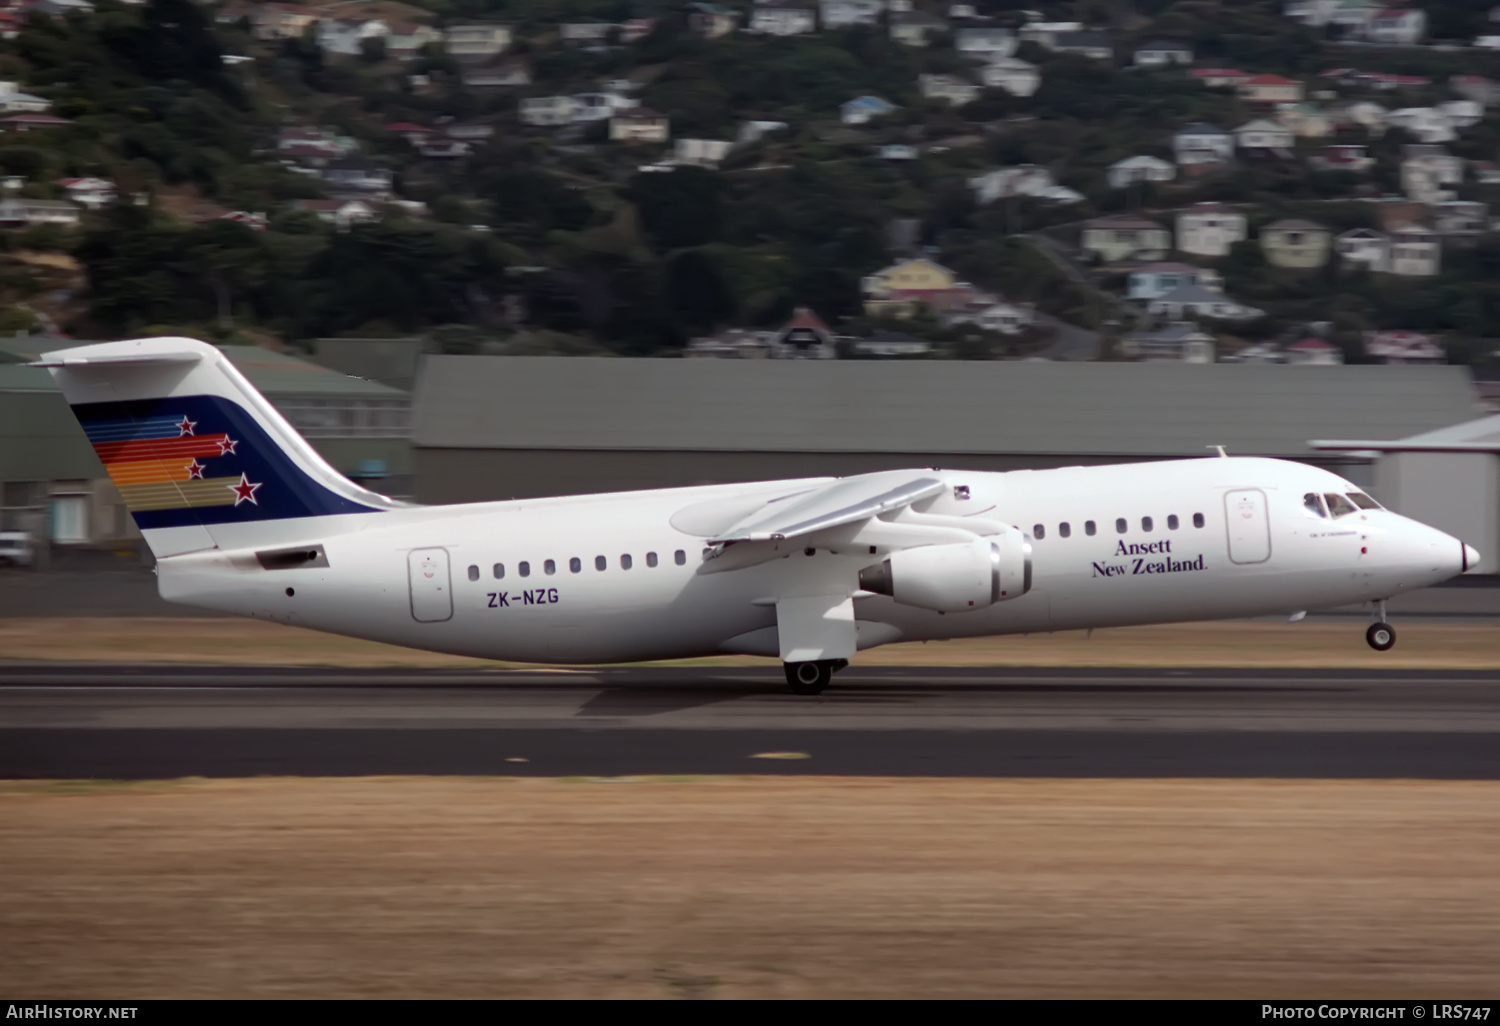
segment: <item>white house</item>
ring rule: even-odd
[[[1123,188],[1136,182],[1153,181],[1170,181],[1176,177],[1176,168],[1172,163],[1155,157],[1142,155],[1123,159],[1110,166],[1107,173],[1108,182],[1112,188]]]
[[[955,35],[955,48],[963,55],[985,61],[1013,56],[1019,42],[1012,31],[1002,28],[964,28],[957,31]]]
[[[1458,137],[1453,122],[1444,112],[1434,107],[1409,107],[1389,111],[1384,118],[1388,126],[1401,128],[1425,143],[1432,144],[1452,141]]]
[[[1320,338],[1309,336],[1284,348],[1285,360],[1288,365],[1316,365],[1320,366],[1341,365],[1344,361],[1342,350],[1336,346]]]
[[[1261,316],[1263,311],[1241,304],[1220,292],[1195,285],[1183,285],[1149,302],[1148,312],[1174,320],[1200,317],[1224,320],[1249,320]]]
[[[1373,272],[1385,272],[1389,270],[1391,239],[1384,233],[1370,229],[1358,228],[1341,233],[1334,241],[1334,249],[1342,261],[1351,266],[1361,266]]]
[[[1174,134],[1172,143],[1175,158],[1179,165],[1212,161],[1230,161],[1233,157],[1236,140],[1234,134],[1207,123],[1199,122],[1184,127]]]
[[[819,11],[823,27],[829,29],[834,29],[858,25],[877,26],[885,7],[884,0],[820,0]]]
[[[9,196],[0,201],[0,225],[17,226],[56,225],[75,226],[80,222],[79,207],[70,201],[47,201]]]
[[[361,54],[364,42],[381,39],[389,35],[389,26],[382,19],[369,19],[358,21],[347,21],[332,19],[323,19],[317,22],[316,37],[318,45],[324,52],[348,56],[357,56]]]
[[[1283,8],[1284,16],[1312,27],[1321,27],[1328,24],[1335,10],[1339,7],[1341,0],[1289,0]]]
[[[1393,275],[1416,277],[1437,275],[1441,268],[1441,239],[1434,231],[1417,225],[1402,225],[1392,230],[1389,269]]]
[[[951,75],[933,74],[924,74],[919,76],[919,87],[923,98],[944,100],[954,106],[961,106],[973,101],[980,93],[980,86]]]
[[[589,21],[587,22],[563,23],[558,27],[562,41],[570,44],[588,47],[598,47],[607,44],[610,34],[616,28],[612,23]]]
[[[322,174],[323,179],[336,188],[380,194],[388,194],[392,188],[394,175],[390,169],[361,157],[352,156],[328,163]]]
[[[918,147],[907,144],[887,144],[880,147],[877,152],[880,159],[895,161],[905,161],[918,159],[919,154]]]
[[[1443,147],[1434,145],[1410,144],[1403,147],[1403,157],[1400,167],[1400,177],[1403,191],[1412,200],[1425,203],[1434,203],[1453,198],[1451,187],[1462,184],[1464,176],[1464,160],[1447,152]]]
[[[1178,213],[1176,220],[1176,247],[1179,251],[1201,256],[1220,257],[1227,256],[1232,245],[1247,238],[1247,223],[1244,213],[1219,203],[1206,202],[1197,204]]]
[[[666,142],[669,136],[669,118],[665,115],[644,107],[636,107],[631,109],[617,112],[610,120],[609,135],[611,141],[630,142]]]
[[[444,51],[457,60],[480,60],[497,56],[510,46],[513,38],[511,26],[501,24],[468,23],[449,26],[443,30]]]
[[[1171,234],[1158,223],[1145,218],[1128,214],[1098,218],[1085,222],[1080,241],[1081,249],[1099,262],[1111,263],[1128,260],[1161,261],[1171,249]]]
[[[1060,33],[1053,36],[1051,49],[1060,53],[1070,53],[1098,60],[1110,60],[1113,56],[1113,44],[1107,32],[1086,30],[1068,33]]]
[[[1144,265],[1131,272],[1127,277],[1127,299],[1141,301],[1154,300],[1184,285],[1194,285],[1217,291],[1222,291],[1222,279],[1215,271],[1192,265],[1174,262],[1157,262]]]
[[[574,94],[571,98],[573,105],[572,122],[577,123],[588,123],[607,120],[614,116],[618,111],[629,109],[636,106],[636,100],[614,93],[586,93]]]
[[[861,125],[869,122],[872,118],[886,114],[897,109],[895,105],[879,97],[871,95],[863,95],[840,105],[840,119],[844,125]]]
[[[359,199],[341,200],[312,199],[299,201],[294,205],[299,209],[314,213],[322,220],[333,225],[340,231],[346,231],[355,224],[378,220],[378,213],[372,206]]]
[[[983,205],[1005,198],[1017,196],[1037,196],[1056,186],[1050,170],[1036,165],[1021,165],[1015,167],[995,169],[969,179],[968,184],[975,192],[976,203]]]
[[[1191,322],[1174,321],[1160,327],[1133,332],[1121,338],[1122,353],[1129,358],[1152,362],[1171,361],[1199,364],[1212,364],[1215,360],[1215,338]]]
[[[1037,66],[1019,58],[1010,57],[996,59],[980,68],[979,76],[984,85],[1005,90],[1012,95],[1026,97],[1033,95],[1039,87],[1041,79]]]
[[[712,39],[720,38],[733,32],[737,26],[741,16],[740,12],[720,4],[708,2],[695,2],[688,7],[688,23],[691,30],[703,38]]]
[[[1447,237],[1473,236],[1489,231],[1488,204],[1480,201],[1451,200],[1436,204],[1433,208],[1433,225],[1438,234]]]
[[[1239,148],[1247,150],[1258,149],[1269,149],[1273,150],[1290,149],[1294,144],[1294,133],[1284,126],[1268,120],[1253,120],[1234,130],[1235,137]]]
[[[675,141],[671,160],[674,164],[714,169],[724,160],[734,145],[733,141],[695,138],[680,138]]]
[[[810,0],[758,0],[753,9],[749,26],[751,32],[769,35],[786,36],[810,33],[817,30],[817,12]]]
[[[1019,28],[1019,40],[1034,42],[1050,50],[1054,48],[1054,43],[1057,36],[1082,30],[1084,26],[1081,22],[1073,21],[1048,22],[1044,21],[1030,21]]]
[[[976,293],[971,301],[949,311],[942,316],[943,325],[971,324],[986,330],[1006,334],[1017,334],[1035,322],[1034,309],[1028,304],[1011,303],[983,293]]]
[[[948,30],[949,24],[943,19],[921,12],[905,11],[891,14],[889,20],[889,35],[895,41],[911,46],[926,47],[933,36]]]
[[[92,177],[68,178],[58,180],[57,184],[66,190],[70,200],[89,210],[98,210],[114,201],[117,191],[115,183],[108,179]]]
[[[1190,70],[1189,75],[1209,88],[1236,87],[1252,77],[1248,72],[1232,68],[1204,68]]]
[[[1136,67],[1160,67],[1176,65],[1190,65],[1195,58],[1192,48],[1181,43],[1153,40],[1136,48],[1133,55],[1133,62]]]
[[[51,109],[51,101],[19,90],[17,83],[10,81],[0,81],[0,113],[14,114],[21,113],[42,113]]]
[[[1425,12],[1419,8],[1405,8],[1393,7],[1375,12],[1367,21],[1364,28],[1365,35],[1370,41],[1389,44],[1408,45],[1418,43],[1425,36],[1427,20]]]
[[[1454,128],[1467,128],[1478,124],[1484,117],[1484,105],[1476,100],[1468,99],[1459,99],[1437,103],[1436,108]]]
[[[519,106],[519,118],[523,124],[541,127],[550,127],[571,124],[575,116],[575,103],[571,96],[546,96],[521,99]]]

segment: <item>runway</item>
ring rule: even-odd
[[[352,776],[395,774],[589,776],[775,774],[1010,777],[1220,777],[1500,779],[1500,674],[1465,672],[1173,671],[850,668],[819,698],[793,697],[779,681],[779,669],[618,668],[593,671],[399,671],[50,665],[0,666],[0,777],[141,779],[275,775]]]

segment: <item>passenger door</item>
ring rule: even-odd
[[[1225,509],[1229,556],[1232,562],[1238,564],[1255,564],[1267,561],[1271,554],[1271,539],[1265,493],[1258,489],[1229,490],[1225,495]]]
[[[413,549],[408,555],[410,599],[412,615],[418,622],[437,622],[451,619],[453,611],[448,552],[443,548]]]

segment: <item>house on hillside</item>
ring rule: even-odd
[[[379,219],[378,213],[372,205],[362,200],[356,199],[339,200],[335,199],[311,199],[295,201],[294,207],[314,214],[327,223],[334,225],[340,231],[347,231],[355,224],[375,221]]]
[[[1215,337],[1189,321],[1173,321],[1161,326],[1139,330],[1126,335],[1121,340],[1121,353],[1129,359],[1153,362],[1170,361],[1199,364],[1215,363]]]
[[[0,113],[12,114],[31,113],[44,113],[51,109],[52,102],[44,98],[20,91],[17,84],[12,81],[0,81]]]
[[[1176,177],[1177,169],[1172,163],[1152,156],[1139,155],[1126,158],[1111,165],[1107,172],[1107,179],[1111,188],[1123,188],[1137,182],[1156,181],[1171,181]]]
[[[648,35],[656,28],[657,18],[644,17],[627,19],[619,25],[619,39],[622,44],[629,45],[641,40]]]
[[[976,295],[975,299],[959,308],[953,310],[942,319],[946,326],[970,324],[985,330],[1008,335],[1018,334],[1035,323],[1035,309],[1027,304],[1018,304],[999,300],[992,296]]]
[[[932,74],[919,75],[919,88],[923,98],[944,100],[953,106],[961,106],[973,101],[981,91],[979,86],[952,75]]]
[[[692,166],[715,170],[734,147],[733,141],[696,138],[678,138],[674,143],[671,164],[678,166]]]
[[[0,227],[30,227],[42,225],[56,225],[70,227],[78,225],[80,220],[80,208],[71,201],[40,200],[7,195],[0,203]]]
[[[390,29],[386,22],[379,18],[348,20],[325,18],[317,21],[316,38],[319,48],[326,53],[348,56],[359,56],[367,42],[382,39],[389,35]]]
[[[1018,42],[1015,35],[1011,30],[1003,28],[962,28],[955,33],[955,47],[959,53],[972,58],[988,62],[1000,58],[1008,58],[1014,55]]]
[[[993,88],[999,88],[1014,96],[1028,97],[1034,94],[1040,85],[1041,77],[1037,66],[1020,58],[1008,57],[993,60],[980,68],[979,76],[984,85]]]
[[[848,101],[840,105],[840,119],[844,125],[862,125],[874,118],[898,109],[895,105],[877,96],[864,95]]]
[[[1408,107],[1389,111],[1385,117],[1386,126],[1400,128],[1427,144],[1450,142],[1457,138],[1457,131],[1451,119],[1442,111],[1434,107]]]
[[[313,9],[296,5],[280,3],[257,4],[250,14],[252,33],[256,39],[264,41],[300,39],[309,27],[317,21],[318,15]]]
[[[609,137],[611,141],[634,143],[665,143],[669,137],[669,117],[643,106],[617,112],[610,120]]]
[[[822,26],[826,29],[836,29],[859,25],[878,26],[885,7],[884,0],[819,0],[819,10]]]
[[[1113,46],[1111,38],[1107,32],[1088,30],[1075,32],[1059,33],[1053,36],[1052,50],[1059,53],[1074,54],[1097,60],[1111,60],[1113,56]]]
[[[1366,23],[1364,31],[1366,38],[1373,42],[1388,44],[1409,45],[1418,43],[1425,36],[1427,19],[1424,11],[1419,8],[1392,7],[1375,12]]]
[[[442,41],[444,35],[432,27],[414,22],[388,21],[390,30],[385,39],[387,56],[400,61],[409,61],[417,58],[428,44]]]
[[[1242,304],[1218,291],[1195,285],[1183,285],[1147,303],[1147,309],[1150,314],[1176,321],[1198,318],[1241,321],[1251,320],[1263,315],[1263,311]]]
[[[519,106],[519,118],[523,124],[541,127],[549,127],[565,125],[572,123],[576,112],[576,104],[571,96],[546,96],[521,99]]]
[[[390,194],[393,184],[393,171],[363,157],[351,156],[330,162],[323,170],[321,177],[335,189],[386,195]]]
[[[921,47],[927,46],[932,38],[949,30],[949,23],[938,17],[919,11],[892,12],[889,18],[889,34],[891,39],[906,45]]]
[[[1309,158],[1309,162],[1315,169],[1357,172],[1367,171],[1376,161],[1368,155],[1367,146],[1360,144],[1336,144],[1327,146]]]
[[[815,32],[817,27],[817,11],[811,0],[757,0],[752,10],[749,29],[753,33],[778,36],[789,36]]]
[[[1285,360],[1288,365],[1321,366],[1340,365],[1344,363],[1343,352],[1336,346],[1320,338],[1309,336],[1284,347]]]
[[[1252,120],[1234,130],[1237,145],[1243,150],[1264,150],[1281,151],[1290,150],[1294,144],[1294,137],[1291,130],[1270,120]]]
[[[68,194],[69,199],[80,206],[90,210],[98,210],[114,202],[118,191],[115,184],[112,180],[96,177],[61,178],[57,182]]]
[[[864,277],[861,281],[865,312],[872,316],[890,315],[907,318],[923,307],[940,314],[968,303],[974,298],[975,290],[968,283],[959,281],[953,271],[929,259],[917,258],[898,262]]]
[[[1130,272],[1127,278],[1127,300],[1148,301],[1156,299],[1184,285],[1193,285],[1217,291],[1222,290],[1222,278],[1214,271],[1188,264],[1172,262],[1156,262],[1143,265]]]
[[[1036,165],[1027,164],[1009,168],[997,168],[968,179],[968,184],[975,192],[976,203],[983,205],[1005,198],[1020,196],[1039,196],[1057,186],[1050,170]]]
[[[854,338],[851,343],[854,353],[861,357],[908,357],[924,355],[932,350],[932,343],[907,333],[884,330],[878,330],[865,337]]]
[[[1372,229],[1358,228],[1341,233],[1334,241],[1334,249],[1343,263],[1351,267],[1361,267],[1374,272],[1387,272],[1389,268],[1391,241],[1388,235]]]
[[[1434,230],[1415,224],[1403,224],[1391,229],[1391,258],[1387,269],[1393,274],[1406,278],[1429,278],[1443,270],[1443,240]]]
[[[1210,88],[1236,87],[1254,76],[1249,73],[1238,69],[1228,68],[1204,68],[1190,70],[1188,75]]]
[[[1283,219],[1264,226],[1259,233],[1260,246],[1268,262],[1277,267],[1307,269],[1322,267],[1330,257],[1331,233],[1327,227],[1310,221],[1295,219]]]
[[[1393,330],[1365,332],[1362,339],[1365,355],[1385,364],[1401,365],[1443,364],[1447,362],[1447,354],[1436,337],[1420,332],[1399,329]]]
[[[1333,134],[1335,130],[1334,118],[1321,108],[1312,104],[1287,104],[1280,108],[1276,115],[1276,122],[1300,138],[1325,138]]]
[[[741,15],[739,11],[718,3],[698,2],[689,5],[687,16],[689,28],[698,35],[707,39],[716,39],[730,34],[737,28]]]
[[[1049,50],[1055,49],[1055,42],[1058,36],[1074,33],[1085,29],[1083,23],[1076,21],[1059,21],[1055,22],[1039,21],[1028,21],[1019,28],[1018,35],[1022,42],[1033,42]]]
[[[1229,162],[1233,157],[1236,141],[1234,134],[1207,123],[1198,122],[1187,125],[1173,135],[1172,145],[1176,162],[1180,165],[1214,162]]]
[[[769,338],[773,358],[794,359],[832,359],[837,357],[836,336],[824,321],[808,306],[799,306],[794,309],[792,318]]]
[[[1411,200],[1424,203],[1435,203],[1454,198],[1452,188],[1462,184],[1464,177],[1464,159],[1451,154],[1441,146],[1422,144],[1409,144],[1403,147],[1400,168],[1400,178],[1403,191]]]
[[[1483,120],[1485,112],[1484,105],[1476,101],[1467,99],[1459,99],[1440,102],[1434,107],[1456,129],[1472,127]]]
[[[1500,83],[1479,75],[1455,75],[1450,78],[1450,86],[1459,96],[1486,107],[1500,104]]]
[[[511,46],[513,39],[513,31],[510,25],[487,23],[463,23],[445,27],[443,34],[444,51],[459,61],[482,61],[498,56]]]
[[[530,63],[524,58],[516,58],[493,67],[465,67],[462,72],[462,79],[464,86],[471,89],[482,88],[498,88],[526,86],[531,84],[532,78]]]
[[[1433,226],[1439,235],[1450,239],[1475,236],[1489,231],[1488,203],[1480,201],[1449,200],[1433,206]]]
[[[1176,225],[1177,249],[1182,252],[1209,257],[1227,257],[1232,245],[1247,238],[1247,223],[1245,215],[1232,207],[1210,202],[1200,202],[1177,214]]]
[[[1239,84],[1237,88],[1238,95],[1247,102],[1264,104],[1291,103],[1302,102],[1305,98],[1305,90],[1301,82],[1271,74],[1255,75]]]
[[[46,113],[23,113],[0,118],[0,130],[24,133],[31,131],[65,127],[73,124],[71,120]]]
[[[559,24],[560,39],[565,43],[590,49],[598,49],[607,46],[615,27],[612,23],[597,21],[580,21]]]
[[[1133,62],[1135,67],[1160,67],[1178,65],[1190,65],[1195,58],[1191,47],[1183,43],[1154,40],[1137,47],[1133,54]]]
[[[1112,263],[1129,260],[1161,261],[1171,251],[1171,236],[1167,229],[1146,218],[1128,215],[1118,215],[1098,218],[1085,222],[1081,238],[1081,249],[1099,263]]]

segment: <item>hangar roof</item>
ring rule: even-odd
[[[427,448],[1064,454],[1202,456],[1206,446],[1223,443],[1231,454],[1303,457],[1311,454],[1308,438],[1399,439],[1473,418],[1476,392],[1465,368],[1443,366],[1308,366],[1148,363],[765,361],[466,356],[429,356],[414,401],[414,443]]]

